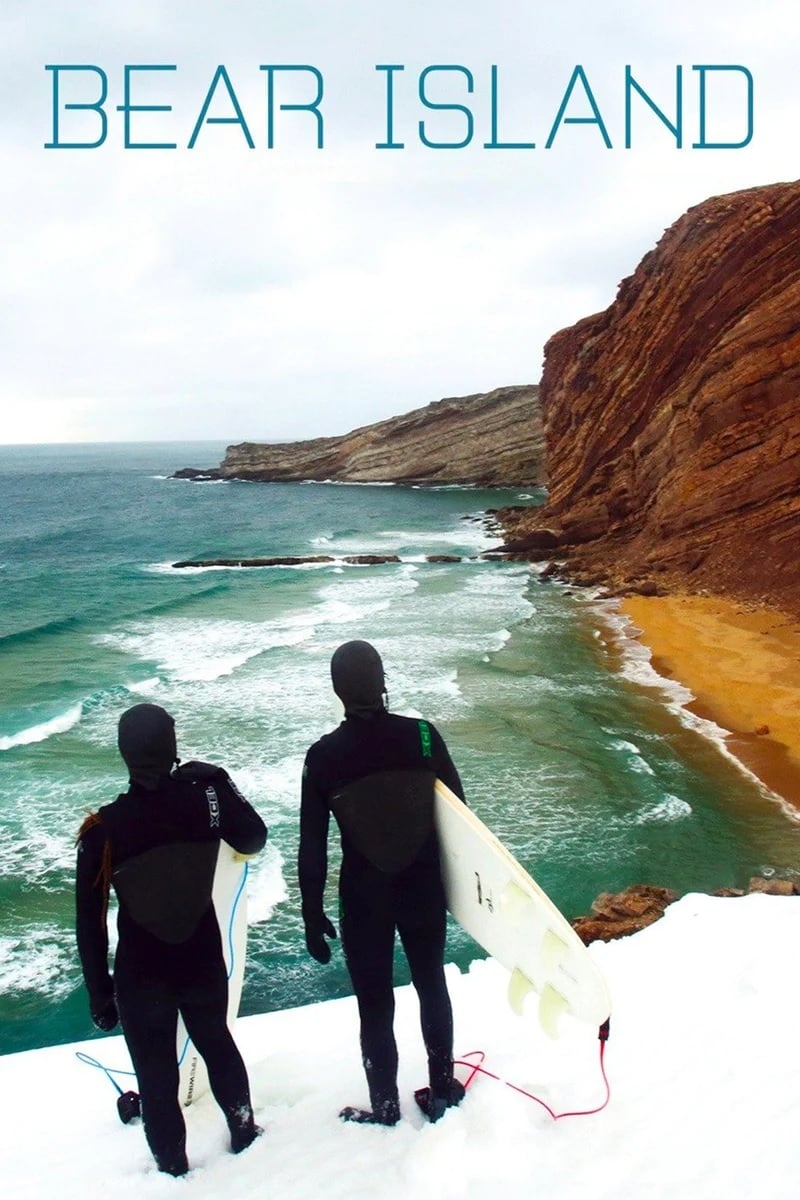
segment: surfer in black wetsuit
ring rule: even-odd
[[[416,1092],[417,1103],[433,1122],[464,1097],[464,1089],[453,1075],[453,1019],[443,967],[446,930],[446,908],[433,815],[433,785],[437,776],[463,800],[463,788],[442,737],[430,723],[388,713],[384,701],[384,673],[379,653],[366,641],[351,641],[339,647],[330,662],[333,688],[345,707],[345,721],[309,748],[303,770],[298,868],[307,951],[322,964],[332,955],[326,938],[336,937],[336,930],[324,912],[323,899],[327,873],[327,840],[331,811],[339,824],[343,856],[339,881],[340,925],[345,958],[359,1007],[361,1047],[371,1109],[345,1108],[339,1115],[346,1120],[394,1126],[400,1118],[397,1078],[398,1056],[394,1035],[393,948],[398,931],[420,1002],[421,1025],[429,1064],[429,1086]]]
[[[246,1069],[227,1025],[228,984],[220,931],[212,902],[212,886],[220,838],[245,855],[263,848],[268,834],[263,820],[240,794],[224,769],[197,761],[178,766],[174,720],[161,706],[141,703],[126,711],[119,721],[118,746],[131,776],[129,790],[85,819],[79,832],[76,879],[77,943],[93,1021],[102,1031],[115,1028],[119,1016],[137,1077],[145,1135],[160,1170],[176,1176],[187,1173],[186,1130],[178,1099],[177,1024],[179,1011],[193,1042],[206,1063],[211,1089],[226,1118],[234,1154],[246,1148],[260,1132],[254,1121]],[[112,884],[119,900],[118,934],[113,981],[108,968],[107,904]]]

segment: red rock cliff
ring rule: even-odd
[[[605,579],[614,586],[664,590],[682,586],[772,602],[796,612],[800,606],[800,182],[757,188],[711,199],[691,209],[673,225],[620,288],[615,302],[606,310],[554,335],[547,344],[540,396],[544,422],[550,492],[548,506],[536,514],[505,514],[508,536],[548,547],[548,557],[566,558],[573,577]]]

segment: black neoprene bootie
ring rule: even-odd
[[[160,1145],[154,1145],[148,1133],[147,1119],[145,1115],[145,1135],[159,1171],[166,1174],[177,1177],[185,1175],[190,1171],[186,1151],[186,1142],[185,1133],[178,1139],[170,1144],[163,1141]]]
[[[258,1126],[255,1122],[252,1110],[248,1108],[228,1120],[229,1129],[231,1140],[231,1153],[238,1154],[246,1149],[264,1132],[262,1127]]]
[[[340,1111],[339,1116],[343,1121],[364,1124],[391,1126],[396,1125],[400,1119],[399,1101],[393,1098],[382,1102],[376,1105],[373,1110],[366,1110],[348,1106]]]
[[[448,1108],[458,1106],[465,1097],[465,1088],[458,1080],[453,1079],[450,1084],[446,1095],[433,1094],[430,1087],[424,1087],[415,1091],[414,1095],[417,1105],[432,1123],[438,1121],[444,1114]]]
[[[156,1163],[160,1172],[176,1177],[179,1177],[187,1174],[189,1170],[189,1165],[185,1152],[178,1152],[174,1155],[170,1156],[156,1156]]]

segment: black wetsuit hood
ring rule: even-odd
[[[335,652],[331,661],[331,675],[334,691],[343,704],[347,715],[366,715],[384,710],[385,677],[382,661],[378,652],[370,643],[360,640],[355,640],[342,644]]]
[[[177,751],[174,718],[160,706],[149,703],[141,703],[127,710],[120,718],[118,730],[118,748],[128,768],[131,781],[149,790],[155,790],[177,761]]]

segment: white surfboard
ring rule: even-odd
[[[597,964],[559,909],[492,832],[438,779],[435,786],[435,815],[448,908],[460,925],[495,959],[511,972],[509,1002],[514,1010],[521,1013],[526,995],[531,991],[538,993],[540,1023],[549,1036],[557,1036],[559,1018],[564,1012],[599,1027],[610,1015],[611,1004],[606,982]]]
[[[222,937],[223,951],[228,978],[228,1025],[232,1029],[238,1013],[244,974],[247,933],[247,914],[246,883],[248,870],[246,856],[241,855],[224,841],[220,841],[212,897]],[[208,1090],[209,1084],[205,1063],[187,1033],[183,1020],[178,1018],[177,1049],[179,1069],[179,1099],[182,1106],[188,1107]]]

